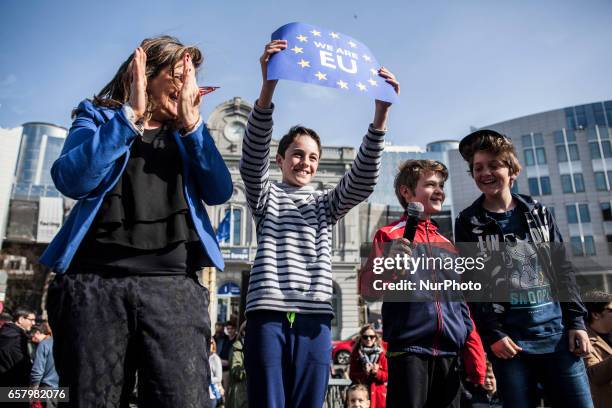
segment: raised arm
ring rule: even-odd
[[[256,216],[261,215],[265,206],[270,185],[269,178],[270,146],[272,135],[273,122],[272,118],[273,108],[272,100],[277,80],[267,80],[267,63],[273,54],[286,48],[287,44],[286,40],[274,40],[266,45],[260,60],[262,75],[262,84],[260,94],[249,117],[246,131],[242,146],[242,154],[239,167],[241,176],[245,185],[247,201],[252,212]]]
[[[327,196],[329,222],[334,224],[351,209],[369,197],[373,191],[377,181],[381,159],[384,148],[384,139],[388,114],[391,103],[376,99],[374,119],[361,143],[358,153],[349,170],[342,178],[335,188],[329,192]],[[393,74],[384,68],[380,68],[379,74],[388,83],[392,85],[399,95],[400,89],[399,83],[395,78]]]

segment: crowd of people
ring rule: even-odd
[[[212,334],[208,312],[209,293],[196,276],[203,267],[224,268],[224,262],[206,207],[225,203],[235,191],[230,172],[200,115],[201,94],[195,76],[204,59],[201,51],[167,35],[143,40],[94,98],[83,100],[73,112],[73,123],[51,174],[57,189],[77,202],[40,261],[57,272],[48,292],[47,310],[52,331],[38,330],[36,354],[27,349],[35,316],[28,311],[17,311],[0,332],[0,378],[3,386],[69,386],[71,407],[126,406],[137,383],[138,403],[144,407],[322,407],[328,386],[331,361],[332,227],[374,191],[384,148],[391,103],[375,99],[374,112],[353,162],[334,189],[318,190],[312,184],[322,156],[321,139],[315,130],[297,124],[281,137],[275,154],[271,151],[276,80],[267,78],[268,64],[276,53],[289,52],[286,38],[268,42],[260,58],[261,90],[247,121],[239,169],[258,239],[246,297],[246,321],[238,328],[234,322],[217,323]],[[530,197],[511,192],[521,167],[510,139],[492,130],[480,130],[465,137],[458,148],[481,194],[455,221],[455,244],[440,233],[432,217],[442,209],[448,170],[440,161],[410,160],[401,165],[393,185],[399,202],[407,211],[404,217],[376,231],[370,257],[360,272],[360,295],[382,300],[382,320],[363,327],[350,359],[349,376],[353,383],[346,395],[347,407],[439,407],[480,406],[534,407],[542,397],[555,407],[599,408],[609,404],[612,375],[610,340],[612,313],[610,295],[598,292],[594,303],[583,304],[555,219],[547,208]],[[372,282],[376,259],[401,257],[451,259],[481,256],[492,279],[483,282],[492,301],[476,301],[456,292],[409,300],[375,292]],[[400,93],[400,84],[391,71],[381,66],[370,81]],[[459,280],[456,271],[425,268],[410,279]],[[405,269],[397,267],[385,271],[380,277],[392,283],[409,278]],[[534,288],[549,295],[535,301],[511,302]],[[281,169],[282,181],[270,180],[271,162]],[[412,203],[423,208],[415,219],[407,210]],[[535,263],[527,264],[529,250],[536,245]]]
[[[0,387],[9,387],[18,388],[31,387],[35,389],[57,389],[59,382],[53,355],[53,338],[50,326],[46,321],[41,321],[38,325],[35,313],[25,308],[16,308],[12,315],[3,313],[0,322]],[[52,398],[48,398],[43,401],[35,400],[32,408],[43,407],[56,407],[57,401]],[[18,403],[14,404],[8,403],[2,406],[25,406]]]

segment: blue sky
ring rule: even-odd
[[[71,110],[81,100],[94,94],[111,78],[120,64],[143,38],[160,34],[175,35],[184,42],[199,45],[207,58],[199,76],[201,84],[222,86],[220,90],[205,97],[202,112],[206,119],[216,105],[235,96],[240,96],[252,102],[258,94],[260,79],[258,58],[271,33],[286,22],[300,21],[345,33],[365,43],[380,62],[396,74],[402,85],[401,102],[392,108],[388,137],[394,144],[423,145],[437,139],[460,138],[468,132],[470,126],[481,126],[537,112],[612,98],[612,1],[606,0],[473,1],[402,1],[233,1],[75,1],[3,0],[0,5],[0,127],[12,127],[28,121],[46,121],[69,127]],[[373,114],[373,101],[317,86],[284,81],[278,86],[276,95],[275,136],[279,136],[293,124],[300,123],[315,129],[321,134],[325,144],[357,146]]]

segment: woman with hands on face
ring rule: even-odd
[[[72,406],[116,406],[125,404],[134,384],[134,373],[138,371],[140,405],[162,407],[209,406],[207,349],[202,344],[208,344],[211,337],[207,289],[199,284],[196,273],[205,266],[224,267],[218,244],[204,205],[217,205],[229,200],[233,190],[230,174],[203,122],[199,111],[201,99],[196,80],[196,71],[203,59],[199,49],[184,45],[172,37],[162,36],[145,40],[121,66],[113,79],[91,100],[83,100],[73,113],[74,120],[61,154],[52,167],[52,177],[58,190],[77,201],[64,225],[42,256],[41,262],[53,268],[57,274],[49,289],[47,307],[55,338],[54,352],[61,386],[69,387]],[[192,339],[207,338],[204,343]]]
[[[387,390],[386,384],[388,376],[387,361],[384,348],[382,347],[381,340],[371,324],[362,327],[350,357],[350,363],[349,376],[352,382],[363,384],[368,387],[370,394],[371,407],[376,408],[384,408]]]

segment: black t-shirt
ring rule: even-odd
[[[75,256],[74,264],[88,271],[100,267],[118,269],[127,273],[150,274],[186,273],[210,264],[205,254],[194,226],[184,192],[182,162],[172,133],[164,128],[147,130],[134,141],[126,168],[116,184],[106,195],[94,221]]]

